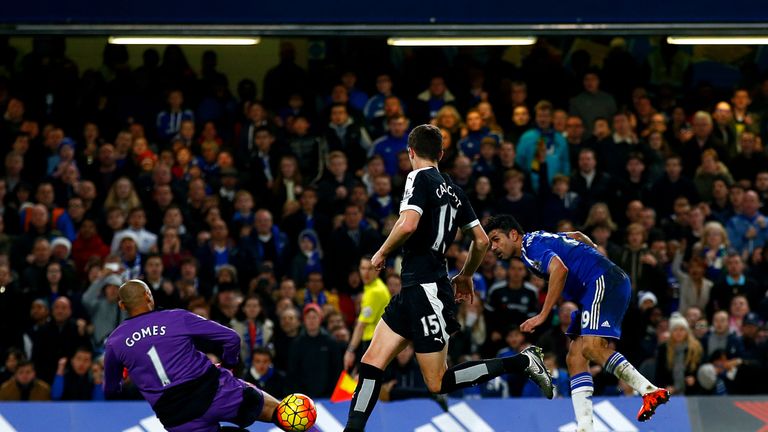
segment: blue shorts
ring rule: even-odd
[[[573,312],[566,334],[572,338],[580,336],[594,336],[619,339],[621,335],[621,326],[624,315],[629,305],[632,292],[631,283],[627,275],[618,268],[607,272],[599,277],[589,285],[583,297],[579,300],[579,310]]]

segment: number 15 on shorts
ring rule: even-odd
[[[428,336],[440,333],[440,325],[436,313],[431,315],[422,317],[420,321],[421,321],[423,328],[424,336]]]

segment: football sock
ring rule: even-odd
[[[592,397],[594,389],[592,377],[588,371],[574,375],[571,379],[570,383],[571,389],[571,397],[577,422],[577,432],[593,432],[593,410]]]
[[[524,371],[529,364],[529,359],[523,355],[518,355],[511,357],[465,362],[450,368],[446,371],[443,377],[440,392],[441,394],[450,393],[456,390],[472,386],[481,383],[486,382],[505,373],[519,373]]]
[[[613,374],[618,378],[624,381],[632,387],[636,391],[642,395],[658,390],[658,388],[654,385],[634,368],[619,352],[614,352],[607,361],[604,367],[606,371]]]
[[[383,378],[384,371],[366,363],[361,363],[359,367],[359,373],[358,382],[350,407],[349,415],[344,432],[363,432],[369,417],[379,397]]]

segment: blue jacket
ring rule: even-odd
[[[398,171],[398,153],[407,149],[407,134],[400,138],[395,138],[390,133],[374,141],[372,145],[373,147],[373,154],[380,155],[383,159],[386,171],[388,175],[394,177]]]
[[[536,192],[539,184],[538,172],[532,170],[532,163],[535,157],[538,142],[542,139],[546,142],[547,152],[546,160],[548,168],[548,181],[550,186],[555,175],[562,174],[567,176],[570,175],[570,165],[568,145],[562,134],[555,132],[552,128],[548,131],[543,131],[538,128],[532,128],[524,133],[520,138],[516,150],[517,150],[516,163],[531,175],[531,184]]]
[[[488,136],[493,137],[496,141],[497,145],[501,143],[502,138],[498,133],[490,131],[486,126],[477,131],[470,131],[468,135],[459,140],[457,144],[459,149],[464,153],[464,155],[473,160],[480,152],[480,146],[483,139]]]
[[[726,226],[727,233],[732,247],[740,253],[746,251],[751,254],[756,247],[761,247],[768,239],[768,218],[766,221],[765,228],[761,228],[757,222],[760,217],[766,218],[759,211],[756,215],[750,218],[742,214],[738,214],[732,217],[728,222]],[[746,234],[750,227],[754,227],[758,234],[751,239],[746,238]]]
[[[194,114],[189,108],[178,113],[174,113],[164,110],[157,115],[156,124],[158,135],[162,142],[167,142],[179,132],[182,121],[187,120],[194,120]]]

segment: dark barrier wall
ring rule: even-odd
[[[737,0],[726,2],[719,0],[648,0],[641,2],[622,0],[555,0],[545,3],[530,1],[478,1],[452,0],[434,1],[390,0],[383,2],[373,2],[369,0],[296,0],[288,2],[261,0],[223,0],[212,2],[205,0],[133,0],[127,1],[71,0],[62,1],[40,0],[4,1],[0,22],[11,23],[90,23],[94,24],[135,23],[265,24],[314,23],[476,23],[522,24],[539,23],[716,23],[755,23],[768,20],[768,10],[761,0]]]

